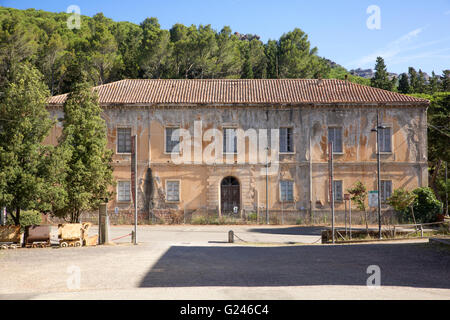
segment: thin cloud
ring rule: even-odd
[[[413,55],[405,56],[401,57],[397,57],[388,62],[391,65],[393,65],[401,63],[406,63],[420,59],[420,60],[429,59],[445,58],[449,56],[450,55],[442,55],[442,53],[450,51],[450,48],[447,48],[443,49],[424,52]]]
[[[384,58],[385,60],[396,56],[407,49],[406,45],[414,39],[418,37],[420,33],[425,29],[423,28],[418,28],[411,31],[399,38],[391,42],[384,48],[350,63],[347,65],[353,66],[360,67],[366,66],[369,64],[373,64],[377,57],[380,56]]]
[[[444,11],[444,15],[450,15],[450,10],[449,10],[445,12]]]

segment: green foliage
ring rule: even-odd
[[[366,204],[365,204],[367,196],[367,190],[363,183],[361,181],[357,181],[353,187],[346,190],[351,195],[351,199],[355,204],[356,202],[357,208],[361,211],[365,211],[366,209]]]
[[[392,81],[390,80],[389,79],[389,74],[388,74],[386,66],[382,57],[377,57],[375,68],[375,74],[373,78],[371,80],[371,86],[374,87],[386,90],[392,91],[394,86]]]
[[[395,211],[400,212],[401,212],[409,208],[413,204],[417,197],[417,195],[402,188],[398,189],[396,189],[391,196],[387,201],[387,203],[393,207]]]
[[[412,191],[416,196],[413,207],[414,209],[414,213],[417,223],[424,223],[433,222],[437,221],[437,216],[441,211],[442,207],[442,203],[438,200],[436,198],[431,188],[425,187],[421,188],[418,188]],[[411,215],[404,211],[405,215],[408,217]]]
[[[410,93],[410,89],[408,76],[406,73],[402,73],[399,79],[398,92],[405,94],[406,94]]]
[[[26,211],[22,211],[20,216],[19,223],[21,227],[21,231],[23,232],[26,226],[37,225],[41,225],[42,221],[41,213],[37,211],[33,210],[24,210]],[[15,223],[14,219],[9,215],[8,214],[7,224],[10,225],[14,225]]]
[[[65,13],[52,13],[39,10],[22,10],[0,7],[0,38],[2,45],[0,50],[0,82],[8,80],[10,67],[19,62],[28,61],[41,71],[52,95],[73,91],[73,84],[88,81],[92,86],[127,78],[192,78],[334,78],[343,79],[346,73],[349,81],[368,85],[369,80],[349,75],[345,69],[336,70],[324,59],[317,56],[317,48],[312,47],[306,33],[297,28],[285,34],[278,40],[270,40],[265,44],[256,36],[240,36],[233,34],[230,27],[225,26],[218,32],[209,25],[187,26],[176,24],[169,30],[162,29],[156,18],[148,18],[138,25],[128,22],[116,22],[99,13],[91,17],[81,15],[81,29],[70,30],[65,23],[69,15]]]
[[[113,180],[111,163],[113,152],[107,148],[106,125],[100,115],[102,111],[98,104],[96,93],[90,89],[87,84],[82,84],[75,87],[74,91],[70,93],[64,105],[64,111],[63,132],[59,142],[60,153],[68,157],[64,185],[68,197],[67,205],[56,212],[56,215],[67,218],[74,222],[78,221],[82,211],[96,209],[102,201],[110,196],[108,188],[113,185]]]
[[[38,70],[26,63],[14,65],[14,71],[1,99],[0,110],[0,167],[0,207],[6,206],[8,210],[13,216],[15,223],[19,223],[21,210],[26,209],[50,210],[52,200],[60,203],[64,201],[58,176],[54,175],[60,168],[49,168],[58,162],[57,155],[53,147],[44,145],[43,142],[53,124],[46,107],[49,93]]]
[[[450,130],[449,126],[450,120],[450,92],[437,92],[432,95],[424,94],[413,94],[413,96],[430,100],[430,106],[427,113],[428,125],[428,157],[430,178],[429,185],[434,191],[439,200],[444,201],[446,190],[449,190],[449,186],[445,184],[445,165],[450,162],[450,148],[448,147],[450,143]]]

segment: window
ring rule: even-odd
[[[280,152],[285,153],[287,153],[294,152],[293,147],[293,129],[291,128],[280,128],[280,137],[279,135],[280,141]]]
[[[282,202],[289,202],[293,201],[293,181],[280,181],[280,197]]]
[[[117,153],[131,153],[131,128],[118,128],[117,131]]]
[[[180,182],[178,181],[167,181],[166,184],[166,201],[176,202],[180,201],[179,192],[179,186]]]
[[[328,128],[328,142],[333,142],[333,153],[342,153],[343,151],[342,138],[342,128],[338,127],[332,127]]]
[[[223,146],[223,152],[226,153],[237,153],[237,138],[236,129],[234,128],[226,128],[224,129]]]
[[[333,190],[334,200],[337,201],[343,201],[343,181],[339,180],[335,180],[334,182],[333,180]]]
[[[392,181],[388,180],[382,180],[380,181],[381,185],[381,198],[382,202],[386,202],[387,199],[391,197],[392,191]]]
[[[179,145],[180,141],[178,127],[167,127],[169,128],[165,128],[165,136],[166,142],[165,140],[166,153],[178,153],[179,151]]]
[[[118,201],[125,202],[129,202],[131,199],[130,185],[130,181],[119,181],[117,187]]]
[[[392,152],[391,143],[391,128],[380,128],[378,133],[379,135],[379,148],[380,152],[388,152],[386,153]]]

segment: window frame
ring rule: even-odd
[[[333,192],[334,202],[343,202],[344,200],[344,187],[343,180],[333,180]],[[340,182],[341,186],[341,188],[340,199],[336,199],[336,193],[337,195],[336,188],[336,182]]]
[[[384,132],[384,130],[389,129],[390,136],[389,140],[390,146],[390,151],[381,151],[379,140],[378,143],[377,142],[379,149],[380,147],[379,153],[382,154],[392,154],[393,152],[393,130],[392,126],[386,125],[384,125],[382,126],[386,128],[379,129],[377,130],[381,130]],[[385,141],[384,133],[382,139],[380,139],[381,141]],[[378,134],[379,136],[381,135],[379,134]]]
[[[280,202],[285,203],[289,203],[294,202],[295,196],[294,198],[295,188],[295,182],[292,180],[280,180],[279,183],[279,196]],[[288,194],[286,194],[286,199],[283,198],[283,189],[282,184],[284,183],[290,183],[292,187],[292,198],[290,199],[288,198]],[[289,191],[289,188],[288,189]]]
[[[116,190],[117,194],[116,201],[119,203],[130,203],[132,200],[131,182],[131,181],[132,180],[118,180],[117,183],[117,188]],[[119,187],[121,182],[122,184],[123,182],[127,182],[129,185],[128,192],[129,198],[129,200],[121,200],[120,197],[120,193],[119,191],[120,187]]]
[[[132,138],[133,134],[132,127],[128,126],[120,126],[116,127],[116,154],[125,155],[130,155],[132,152],[131,143],[132,145]],[[121,130],[126,129],[130,130],[130,151],[128,152],[119,152],[119,130],[123,129]]]
[[[181,201],[181,180],[179,179],[166,179],[165,182],[165,202],[168,203],[180,203]],[[178,200],[169,200],[168,197],[168,184],[172,182],[176,182],[178,185]]]
[[[392,196],[393,188],[393,184],[392,180],[380,180],[380,184],[381,188],[380,192],[381,194],[381,201],[382,203],[386,203],[387,199]],[[386,183],[390,183],[390,193],[389,197],[386,197]]]
[[[223,134],[223,143],[222,141],[223,154],[230,154],[234,155],[238,154],[237,147],[237,142],[238,144],[237,137],[237,128],[233,126],[227,126],[222,128]],[[228,151],[227,150],[226,146],[227,148],[226,141],[227,143],[226,134],[227,130],[233,130],[234,132],[234,150],[236,150],[232,152]]]
[[[295,153],[294,134],[294,128],[291,126],[285,126],[278,128],[280,129],[279,140],[279,153],[282,154],[293,154]],[[287,129],[286,132],[286,144],[288,151],[281,151],[281,129]],[[291,131],[291,133],[289,136],[289,131]],[[290,145],[289,143],[290,141]]]
[[[181,126],[174,125],[164,126],[164,154],[169,154],[167,155],[174,154],[179,154],[181,153],[181,149],[180,147],[178,151],[168,151],[167,148],[167,137],[168,139],[167,133],[167,129],[181,129]],[[179,134],[178,139],[178,145],[181,143],[180,136]],[[172,139],[171,141],[173,141]]]
[[[333,154],[344,154],[344,150],[343,131],[343,127],[341,126],[335,125],[331,125],[327,127],[327,142],[330,143],[330,129],[337,130],[335,129],[340,129],[340,146],[341,150],[339,151],[334,151],[336,150],[335,148],[336,144],[334,142],[336,141],[333,141]],[[333,134],[335,140],[335,130]]]

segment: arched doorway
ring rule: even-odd
[[[234,214],[236,211],[236,214],[240,212],[240,185],[238,180],[234,177],[226,177],[222,180],[221,185],[221,214]],[[234,208],[237,207],[237,210]]]

